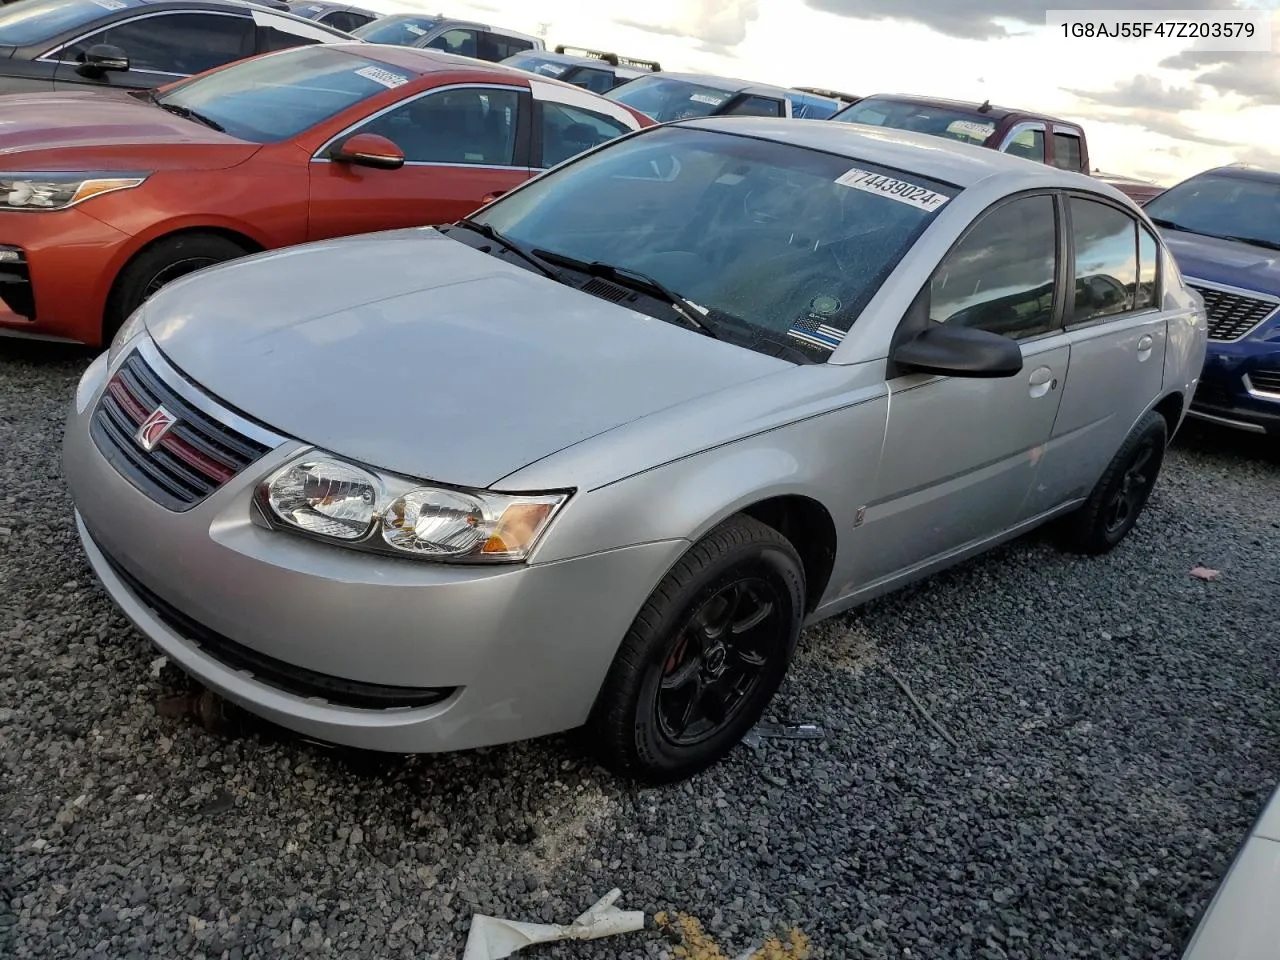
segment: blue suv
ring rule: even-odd
[[[1280,438],[1280,173],[1242,164],[1211,169],[1187,179],[1149,201],[1144,208],[1163,235],[1185,279],[1204,299],[1209,321],[1209,342],[1205,365],[1189,413],[1200,420]]]

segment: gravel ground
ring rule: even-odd
[[[720,945],[697,956],[728,959],[794,924],[822,957],[1175,957],[1280,771],[1280,718],[1276,698],[1280,464],[1244,441],[1191,431],[1177,442],[1142,526],[1115,554],[1095,562],[1066,558],[1035,537],[807,633],[797,665],[775,704],[775,720],[821,722],[828,735],[817,742],[767,740],[693,782],[664,790],[632,790],[581,759],[568,738],[454,756],[403,759],[326,751],[253,721],[214,732],[156,709],[183,681],[167,672],[152,676],[153,650],[115,613],[80,557],[58,464],[63,408],[88,357],[78,352],[0,343],[0,955],[43,958],[458,957],[473,911],[562,923],[617,885],[623,908],[688,911]],[[644,934],[528,951],[530,957],[599,958],[676,956],[676,945],[650,923]],[[916,711],[889,671],[901,677],[959,746],[953,748]],[[1196,563],[1223,571],[1213,583],[1187,575]]]

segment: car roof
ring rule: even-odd
[[[977,112],[983,104],[977,102],[908,94],[875,93],[864,97],[851,106],[858,106],[870,100],[887,100]],[[1011,108],[988,104],[986,109],[982,111],[983,115],[998,123],[1011,116],[1016,116],[1039,119],[1074,126],[1078,124],[1046,114],[1019,108]]]
[[[1280,183],[1280,168],[1268,168],[1257,164],[1243,163],[1234,163],[1213,168],[1203,171],[1195,176],[1210,174],[1274,183]]]
[[[969,187],[995,174],[1006,172],[1045,181],[1045,186],[1078,187],[1085,186],[1097,192],[1102,184],[1092,177],[976,145],[948,142],[942,149],[935,135],[860,124],[834,123],[828,121],[736,116],[715,116],[677,121],[663,126],[686,126],[794,145],[914,173],[963,188]]]
[[[663,71],[658,73],[645,73],[644,76],[664,77],[686,81],[691,83],[714,84],[728,91],[739,93],[749,92],[760,93],[781,98],[788,94],[788,90],[783,87],[753,82],[740,79],[709,74],[685,73]]]

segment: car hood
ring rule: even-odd
[[[0,167],[7,169],[110,169],[145,161],[147,169],[176,164],[188,169],[192,167],[217,168],[245,159],[261,148],[259,144],[248,143],[191,120],[184,119],[121,91],[62,92],[0,95]],[[189,146],[188,150],[156,152],[155,147]]]
[[[1244,243],[1167,229],[1161,232],[1184,277],[1232,286],[1280,297],[1280,253]]]
[[[473,487],[489,487],[521,467],[618,426],[733,385],[793,368],[791,363],[729,344],[601,300],[424,228],[368,234],[260,254],[195,273],[162,289],[145,307],[145,325],[162,352],[185,374],[221,400],[285,434],[364,463],[414,477]]]

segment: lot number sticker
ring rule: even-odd
[[[125,9],[127,4],[118,0],[94,0],[95,4],[104,9],[110,11],[115,11]]]
[[[984,142],[994,130],[994,126],[973,121],[963,120],[955,120],[947,126],[947,132],[962,134]]]
[[[690,98],[691,101],[717,107],[725,101],[726,97],[718,97],[711,95],[699,93],[695,93]]]
[[[949,198],[923,187],[887,176],[856,168],[852,168],[834,181],[844,186],[870,193],[876,194],[931,212],[938,209],[947,202]]]
[[[354,71],[358,75],[364,77],[389,89],[393,89],[408,82],[408,78],[374,66],[368,66]]]

